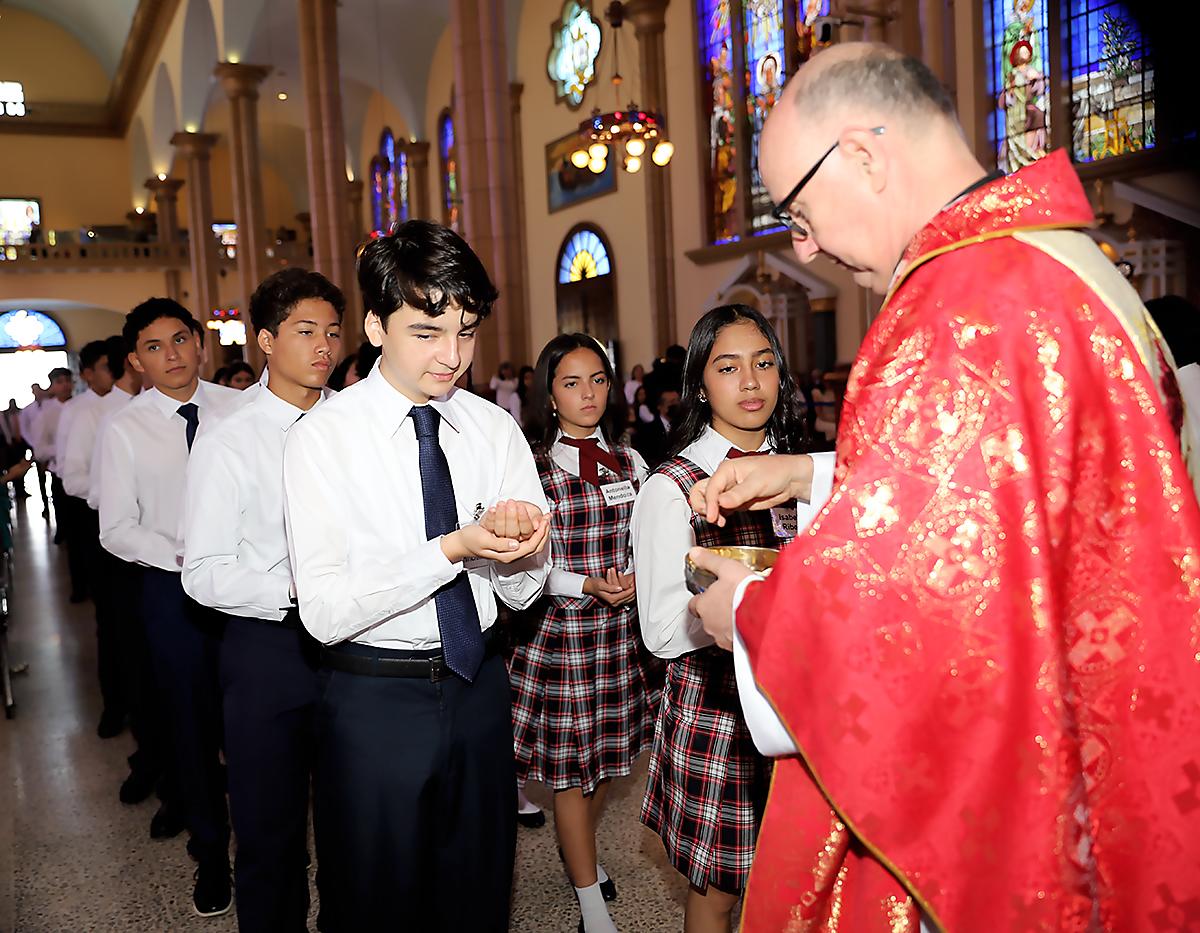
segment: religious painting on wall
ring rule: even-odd
[[[555,89],[556,101],[565,101],[569,108],[576,109],[581,105],[587,87],[595,79],[595,64],[601,48],[601,29],[592,17],[589,0],[568,0],[559,19],[551,25],[552,42],[547,64],[547,71]]]
[[[997,165],[1003,171],[1012,172],[1045,156],[1049,143],[1050,115],[1048,94],[1050,77],[1048,61],[1047,16],[1045,0],[989,0],[990,56],[993,64],[989,75],[996,106],[989,120],[992,137],[997,147]]]
[[[546,162],[549,212],[553,213],[616,190],[617,185],[615,163],[612,158],[606,158],[604,170],[594,174],[588,167],[578,168],[571,162],[571,155],[579,146],[579,134],[574,132],[548,144],[546,148]]]

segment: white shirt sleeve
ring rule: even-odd
[[[89,494],[89,469],[94,443],[97,412],[88,411],[82,413],[71,422],[69,431],[58,445],[59,454],[58,459],[59,474],[64,488],[68,495],[86,499]],[[60,428],[60,436],[64,433]]]
[[[498,597],[510,608],[518,610],[528,608],[543,592],[552,566],[550,540],[540,553],[510,564],[491,562],[489,569],[490,580]],[[499,498],[525,501],[538,506],[544,514],[549,508],[531,450],[515,421],[510,424]]]
[[[189,457],[184,503],[182,584],[187,594],[203,605],[240,615],[252,609],[255,617],[280,619],[290,603],[291,580],[279,575],[255,571],[238,558],[238,546],[243,534],[245,481],[237,478],[246,465],[224,442],[198,436]]]
[[[454,580],[463,569],[462,562],[451,563],[441,550],[441,536],[418,544],[400,555],[378,556],[358,553],[350,562],[346,519],[337,502],[345,480],[328,472],[328,466],[336,463],[340,454],[327,448],[321,434],[291,434],[284,451],[284,488],[289,547],[301,618],[308,631],[322,643],[333,644],[349,639],[427,600],[437,589]]]
[[[141,512],[138,501],[133,451],[121,433],[111,427],[105,432],[101,450],[101,473],[99,504],[100,541],[105,549],[123,560],[149,566],[161,567],[161,554],[175,552],[177,547],[175,540],[141,526],[140,520]]]
[[[695,544],[695,536],[690,522],[691,508],[676,484],[666,476],[653,475],[643,485],[632,512],[630,532],[633,551],[639,621],[643,639],[649,651],[660,658],[671,659],[714,643],[699,619],[688,612],[687,607],[691,597],[685,582],[685,562],[687,553]]]
[[[748,655],[736,625],[736,615],[749,584],[765,579],[760,574],[746,577],[734,591],[732,606],[734,621],[733,651],[736,680],[744,717],[757,749],[765,756],[782,756],[796,753],[798,749],[790,734],[754,678]],[[798,529],[805,529],[823,508],[832,494],[833,478],[836,456],[831,452],[809,454],[813,460],[813,475],[809,503],[797,502]]]
[[[549,572],[546,588],[547,595],[566,597],[580,597],[584,595],[583,587],[587,576],[554,567]]]

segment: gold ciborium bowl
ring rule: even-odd
[[[718,556],[736,560],[757,573],[769,574],[778,557],[779,550],[771,548],[740,546],[706,548],[705,549]],[[697,595],[702,593],[716,581],[715,576],[707,571],[700,569],[689,556],[685,563],[685,578],[688,590]]]

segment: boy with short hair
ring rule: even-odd
[[[319,646],[303,628],[295,603],[285,524],[283,493],[284,445],[293,426],[322,401],[325,384],[341,353],[340,327],[346,301],[339,289],[320,274],[289,266],[264,279],[250,299],[250,316],[269,370],[267,385],[255,387],[252,400],[197,441],[188,465],[184,523],[183,587],[198,602],[228,616],[219,658],[230,810],[237,843],[235,866],[238,926],[241,933],[305,930],[308,910],[307,831]]]
[[[104,430],[100,450],[100,534],[102,546],[119,558],[143,565],[142,598],[145,625],[158,688],[167,705],[180,797],[191,838],[188,849],[199,862],[192,907],[201,916],[224,914],[231,906],[228,854],[229,825],[219,758],[221,719],[216,669],[220,622],[185,595],[180,578],[180,531],[186,468],[190,451],[202,425],[206,431],[239,406],[240,392],[199,380],[201,354],[200,325],[185,308],[169,298],[151,298],[127,314],[123,335],[133,350],[129,359],[136,370],[149,376],[154,385],[115,414]]]
[[[509,414],[453,384],[472,361],[479,327],[498,295],[481,263],[460,236],[440,225],[413,220],[364,247],[357,264],[369,339],[383,354],[367,378],[335,396],[290,430],[284,456],[284,483],[292,564],[304,626],[327,647],[322,652],[314,810],[322,905],[320,928],[330,933],[402,929],[483,933],[506,930],[515,844],[515,783],[508,679],[496,636],[496,595],[515,610],[529,606],[542,592],[549,566],[547,507],[531,452]]]

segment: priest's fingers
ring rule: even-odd
[[[742,577],[749,575],[751,571],[743,564],[738,561],[720,556],[705,548],[694,547],[688,552],[688,556],[697,567],[715,575],[721,580],[729,578],[735,578],[734,583],[739,582]]]

